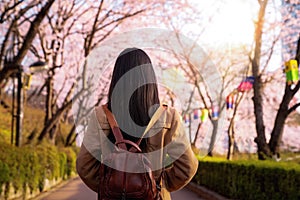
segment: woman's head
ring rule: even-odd
[[[149,112],[151,107],[160,103],[159,100],[156,76],[149,56],[142,50],[137,48],[128,48],[121,52],[116,61],[113,72],[108,97],[108,105],[115,115],[122,130],[122,125],[131,126],[146,126],[150,120]],[[129,120],[133,120],[135,124],[128,125]],[[130,127],[130,130],[135,130],[135,127]],[[129,112],[131,116],[127,116]],[[135,133],[127,133],[131,135]]]

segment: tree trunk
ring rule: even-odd
[[[188,116],[189,114],[189,123],[188,128],[189,132],[189,136],[190,144],[192,141],[192,125],[191,127],[192,123],[192,122],[191,118],[192,120],[191,115],[189,112]]]
[[[271,151],[274,156],[275,154],[278,158],[279,156],[279,148],[283,133],[285,121],[289,114],[296,109],[299,105],[299,104],[294,105],[294,106],[289,109],[289,106],[290,102],[294,96],[298,91],[300,87],[300,81],[299,81],[294,89],[291,89],[291,88],[286,82],[284,95],[282,100],[278,111],[276,117],[272,132],[271,133],[271,137],[269,142],[269,146]],[[295,59],[296,59],[299,64],[300,50],[300,34],[299,36],[297,46]]]
[[[64,107],[58,111],[52,118],[48,120],[46,125],[45,125],[38,138],[38,141],[41,142],[43,140],[47,133],[51,133],[50,132],[59,121],[59,119],[63,116],[64,112],[65,111],[67,107]],[[71,104],[67,105],[70,106],[71,106]]]
[[[234,146],[235,138],[234,134],[235,136],[234,129],[234,120],[232,119],[229,126],[228,131],[228,145],[227,160],[232,160],[232,158],[234,151]]]
[[[198,138],[199,133],[202,123],[201,121],[198,125],[194,139],[192,143],[193,146],[195,146]]]
[[[208,151],[208,156],[212,157],[213,155],[213,150],[216,140],[216,138],[218,130],[218,120],[212,120],[213,128],[211,139]]]
[[[71,146],[72,142],[71,144],[71,140],[75,132],[76,128],[76,124],[74,124],[68,134],[66,139],[65,146],[68,147],[66,146]]]
[[[51,129],[49,132],[49,137],[50,141],[54,146],[56,142],[56,137],[58,129],[57,127],[59,124],[59,122],[57,122]]]
[[[237,111],[240,104],[244,96],[244,94],[243,92],[240,96],[240,93],[238,93],[236,99],[233,112],[232,117],[230,120],[230,124],[227,133],[228,131],[228,148],[227,159],[230,160],[231,160],[234,153],[235,148],[235,131],[234,122]]]
[[[262,84],[260,75],[255,77],[254,88],[254,95],[253,100],[254,106],[255,122],[257,134],[257,136],[255,139],[256,144],[257,142],[259,160],[260,159],[265,159],[265,156],[263,155],[271,156],[270,151],[270,150],[266,141],[265,132],[265,127],[263,118],[262,93]],[[254,64],[253,67],[254,69]]]
[[[265,159],[265,155],[270,156],[271,156],[271,152],[268,145],[266,141],[265,132],[265,127],[263,117],[263,107],[262,102],[263,104],[262,91],[262,86],[263,84],[261,79],[260,64],[261,51],[262,41],[263,28],[264,22],[265,12],[268,1],[269,0],[260,0],[259,3],[260,3],[260,7],[258,16],[258,20],[256,24],[255,35],[255,45],[254,56],[252,60],[251,59],[252,67],[252,73],[255,78],[254,84],[253,86],[254,94],[253,101],[254,105],[254,109],[256,128],[257,136],[254,141],[257,143],[258,153],[258,158],[261,159]]]
[[[78,98],[79,98],[83,91],[83,90],[79,92],[73,97],[73,99],[69,101],[60,108],[57,111],[52,117],[52,118],[48,120],[47,124],[45,125],[38,138],[38,141],[41,142],[44,138],[46,134],[50,132],[53,127],[59,122],[59,120],[63,115],[72,105],[73,101],[74,101]]]
[[[53,79],[51,75],[50,74],[46,81],[46,92],[47,90],[46,95],[47,93],[46,97],[45,108],[45,113],[44,126],[48,123],[49,119],[53,118],[52,117],[52,107],[53,91]]]
[[[271,137],[269,142],[269,146],[271,151],[273,155],[277,155],[279,152],[279,144],[280,144],[283,132],[284,126],[285,121],[288,115],[288,109],[289,103],[293,97],[289,86],[286,84],[285,92],[281,103],[278,111],[276,117],[273,129],[271,133]]]

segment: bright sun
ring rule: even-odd
[[[212,19],[212,23],[207,27],[207,37],[215,42],[219,42],[223,44],[225,43],[229,43],[233,45],[238,45],[249,44],[253,41],[254,29],[254,18],[255,20],[257,10],[251,1],[247,0],[228,0],[221,4],[219,11],[215,14],[216,16]]]

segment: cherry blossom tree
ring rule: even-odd
[[[40,142],[49,132],[49,137],[54,143],[57,130],[57,128],[72,106],[72,100],[79,98],[81,91],[73,91],[78,82],[86,82],[84,72],[78,69],[86,63],[83,62],[90,52],[105,40],[122,30],[121,24],[132,18],[140,22],[155,13],[161,13],[165,7],[171,8],[166,4],[172,5],[176,5],[177,1],[162,0],[137,2],[132,0],[118,1],[102,0],[98,2],[92,2],[83,0],[77,1],[29,1],[19,1],[6,1],[1,4],[1,14],[0,19],[1,25],[2,39],[0,57],[0,83],[4,83],[15,71],[19,69],[26,57],[26,61],[36,59],[47,61],[49,69],[45,78],[45,83],[37,89],[41,92],[45,89],[46,95],[44,127],[37,138]],[[74,125],[68,137],[71,138],[75,128]],[[156,21],[158,17],[163,18],[163,16],[156,16]]]
[[[34,39],[38,31],[38,28],[42,22],[55,0],[50,0],[43,4],[41,1],[32,1],[25,5],[24,1],[18,1],[10,2],[12,1],[3,2],[1,9],[2,12],[0,21],[2,25],[3,29],[1,30],[6,30],[5,35],[2,42],[0,56],[0,64],[1,68],[0,75],[0,84],[17,70],[19,70],[23,60],[29,50]],[[38,9],[38,11],[34,10]]]
[[[47,18],[49,23],[47,23],[40,33],[40,42],[43,55],[46,60],[51,60],[52,66],[49,71],[47,80],[45,84],[47,89],[45,126],[38,138],[39,141],[43,140],[46,134],[53,132],[49,138],[53,140],[55,137],[55,128],[64,114],[70,110],[72,103],[79,95],[82,91],[78,91],[74,94],[75,81],[81,79],[84,83],[84,73],[78,77],[71,76],[73,67],[73,74],[78,73],[79,64],[87,64],[81,62],[75,63],[71,60],[84,60],[94,48],[111,35],[123,21],[136,16],[152,8],[154,3],[136,5],[133,1],[120,2],[116,2],[112,4],[103,0],[99,2],[74,1],[70,4],[63,1],[57,1]],[[64,68],[68,70],[69,81],[73,82],[67,91],[61,92],[54,94],[54,88],[53,83],[58,66],[61,70]],[[71,138],[75,128],[74,125],[67,138]],[[63,98],[62,105],[58,107],[57,100]],[[71,44],[75,46],[78,48],[72,48]],[[71,139],[67,139],[68,145]],[[82,44],[81,48],[77,45]]]
[[[262,50],[263,37],[265,24],[265,14],[268,3],[268,1],[262,1],[258,0],[259,6],[258,20],[256,24],[255,37],[255,43],[254,56],[250,58],[252,65],[252,73],[255,78],[254,87],[254,95],[253,99],[256,124],[257,137],[255,139],[258,149],[258,155],[259,159],[265,159],[268,157],[273,157],[278,158],[279,154],[279,149],[281,140],[283,133],[284,124],[289,114],[293,112],[300,104],[297,103],[291,107],[288,107],[294,95],[299,91],[300,83],[296,84],[294,88],[291,88],[289,84],[286,83],[283,97],[276,115],[275,121],[269,142],[267,142],[266,137],[265,123],[263,117],[264,112],[263,105],[263,89],[264,85],[263,78],[264,68],[261,66]],[[295,56],[288,55],[290,58],[294,57],[294,59],[299,60],[299,40],[298,45]],[[292,34],[293,30],[289,30],[288,34]],[[283,20],[282,27],[286,21],[286,20]],[[271,55],[273,51],[269,51],[269,55]],[[290,37],[290,40],[295,40]],[[287,16],[289,19],[289,15],[284,15]]]

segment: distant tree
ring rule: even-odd
[[[220,80],[221,82],[219,86],[220,93],[217,95],[217,99],[212,99],[212,95],[207,84],[213,84],[205,81],[206,77],[201,74],[201,67],[207,66],[211,65],[211,61],[202,59],[198,64],[200,66],[194,66],[191,59],[191,53],[194,49],[185,49],[183,55],[178,55],[174,52],[171,51],[174,57],[172,60],[178,64],[172,65],[182,71],[186,80],[187,85],[182,93],[186,93],[186,102],[184,102],[182,115],[184,116],[188,113],[190,121],[192,113],[195,109],[205,108],[211,110],[213,106],[217,106],[219,109],[219,115],[223,117],[226,105],[224,96],[232,90],[240,80],[240,74],[245,72],[245,68],[240,66],[247,66],[247,59],[242,59],[244,54],[244,50],[236,49],[228,49],[221,51],[217,51],[205,52],[209,55],[206,57],[212,59],[215,64],[216,69],[211,73],[220,73]],[[212,131],[209,145],[207,149],[208,156],[213,156],[213,152],[214,146],[217,140],[221,125],[219,118],[213,118],[210,112],[209,117],[212,127]],[[189,131],[189,134],[192,145],[196,147],[196,145],[199,139],[198,137],[201,130],[202,123],[199,119],[196,132],[192,136],[191,127],[191,120],[188,127]],[[235,57],[228,59],[228,57],[231,53],[235,55]],[[233,123],[231,127],[235,127]],[[195,46],[197,45],[195,40]],[[179,35],[178,40],[180,41]]]
[[[239,106],[242,100],[245,95],[245,93],[237,92],[237,94],[235,94],[233,105],[232,116],[229,116],[229,125],[227,130],[228,138],[228,145],[227,158],[228,160],[232,160],[232,158],[235,152],[235,131],[235,120]]]

